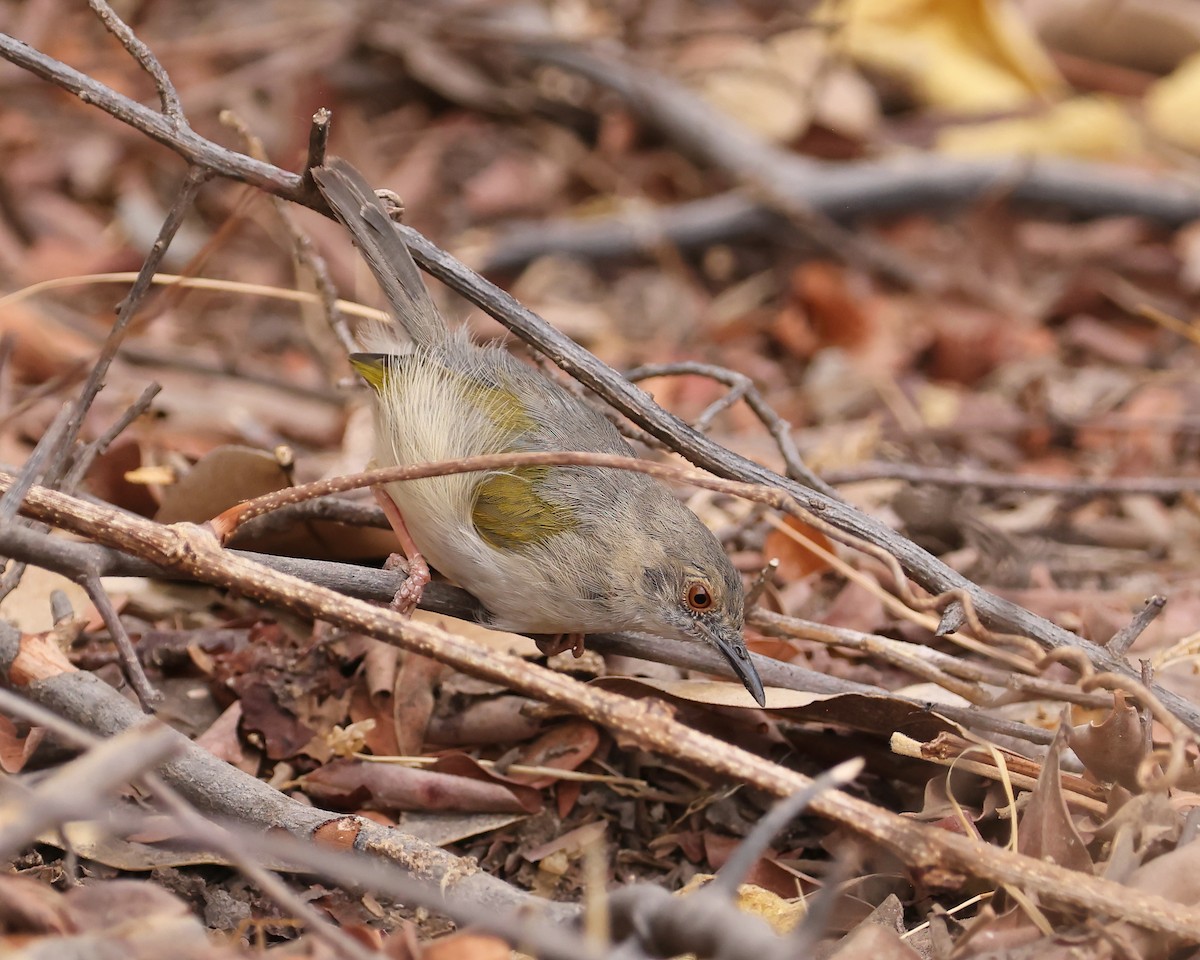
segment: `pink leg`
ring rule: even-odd
[[[585,649],[584,642],[584,633],[569,633],[540,637],[534,641],[541,652],[547,656],[553,656],[566,651],[571,650],[576,659],[582,656]]]
[[[429,568],[408,531],[400,511],[390,496],[381,488],[372,488],[374,496],[381,507],[399,541],[406,561],[407,578],[395,594],[392,605],[399,613],[408,614],[417,606],[424,588],[431,578]],[[385,565],[385,569],[392,570],[401,566],[401,555],[393,553]]]

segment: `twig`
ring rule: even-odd
[[[132,287],[117,307],[117,318],[77,399],[66,435],[72,440],[77,437],[87,413],[103,385],[109,368],[118,351],[130,323],[147,291],[172,239],[180,226],[196,195],[211,175],[206,169],[194,166],[189,168],[186,178],[161,227],[155,242],[146,258]],[[67,458],[60,454],[47,474],[56,481],[66,470]]]
[[[518,44],[518,49],[529,58],[565,68],[613,90],[684,150],[733,176],[742,183],[748,194],[760,199],[816,245],[846,261],[856,263],[906,287],[925,291],[931,288],[933,277],[909,258],[868,237],[856,236],[791,191],[792,180],[811,171],[811,163],[770,143],[732,117],[721,113],[670,77],[567,43],[532,41]]]
[[[1069,497],[1088,497],[1106,495],[1146,495],[1169,497],[1188,491],[1200,491],[1200,477],[1117,477],[1090,479],[1063,479],[1048,477],[1018,475],[968,467],[937,467],[903,463],[871,462],[826,471],[822,476],[829,484],[838,485],[880,479],[896,479],[944,487],[1004,490],[1032,493],[1051,493]]]
[[[1106,644],[1106,649],[1117,656],[1123,656],[1132,644],[1157,617],[1162,611],[1167,601],[1166,597],[1155,595],[1147,599],[1143,607],[1126,626],[1117,631]]]
[[[161,695],[153,688],[145,674],[134,647],[120,618],[99,577],[92,575],[85,575],[77,579],[103,620],[117,651],[120,662],[144,712],[153,714],[153,705],[161,699]]]
[[[76,451],[71,466],[63,484],[65,489],[74,490],[83,479],[96,457],[102,455],[108,448],[131,424],[148,411],[153,401],[161,390],[161,386],[153,381],[143,391],[136,401],[127,408],[116,421],[97,438]]]
[[[181,125],[185,125],[186,121],[178,94],[166,71],[151,51],[104,0],[88,0],[89,5],[106,29],[113,34],[141,67],[152,78],[159,96],[163,113],[170,119]]]
[[[633,382],[661,376],[693,375],[707,377],[730,387],[729,392],[700,415],[692,428],[704,433],[714,415],[742,398],[773,437],[783,459],[788,477],[835,498],[840,497],[831,486],[812,472],[803,461],[791,433],[791,424],[782,418],[765,400],[751,379],[743,374],[719,366],[694,362],[643,365],[626,372],[627,378]]]
[[[302,300],[300,311],[310,343],[310,351],[317,365],[329,380],[335,367],[334,361],[339,345],[342,354],[352,353],[359,348],[349,329],[325,261],[317,252],[310,237],[296,224],[288,204],[278,197],[271,197],[273,209],[289,235],[296,269],[307,268],[315,287],[325,326],[315,329],[308,323],[311,313]],[[222,120],[236,130],[246,142],[251,155],[264,162],[268,159],[261,139],[254,134],[240,117],[227,110],[222,113]],[[314,115],[310,135],[310,162],[314,150],[323,152],[327,141],[331,114],[323,108]],[[311,167],[305,167],[304,174],[306,184],[312,182]],[[336,340],[336,344],[330,342],[326,329]],[[311,188],[319,198],[319,192],[313,182]]]
[[[1138,216],[1175,228],[1200,216],[1200,199],[1190,185],[1102,164],[1043,158],[1031,161],[1006,159],[964,160],[929,154],[833,164],[812,163],[807,175],[793,179],[788,193],[840,222],[966,205],[987,194],[998,183],[1006,184],[1008,201],[1041,209],[1051,206],[1081,217]],[[592,259],[624,258],[641,255],[662,242],[693,249],[776,232],[785,221],[757,198],[737,191],[659,209],[584,219],[510,223],[497,231],[477,261],[481,272],[512,272],[547,254]]]
[[[332,116],[332,112],[322,106],[313,115],[309,133],[308,147],[303,174],[304,185],[315,203],[320,194],[311,173],[312,169],[324,164],[327,152]]]
[[[767,635],[788,638],[807,639],[865,653],[922,678],[936,683],[976,703],[987,703],[990,699],[980,689],[964,688],[954,678],[992,686],[1033,697],[1060,699],[1094,709],[1111,708],[1112,700],[1104,695],[1083,692],[1075,686],[967,660],[914,643],[816,623],[757,609],[750,615],[750,622]]]

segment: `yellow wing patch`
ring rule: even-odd
[[[522,467],[509,472],[490,475],[479,485],[472,511],[472,521],[480,535],[487,543],[498,549],[516,550],[537,544],[578,525],[570,509],[549,502],[537,494],[534,486],[546,477],[549,467]]]

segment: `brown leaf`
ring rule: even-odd
[[[243,716],[241,700],[230,705],[194,742],[214,755],[248,773],[256,774],[258,770],[258,752],[254,750],[247,750],[238,733]]]
[[[600,742],[599,732],[593,724],[581,719],[569,719],[552,728],[522,749],[518,763],[524,765],[548,767],[564,770],[574,770],[592,756]],[[556,777],[514,773],[509,775],[512,780],[540,789],[556,782]]]
[[[400,755],[407,756],[419,755],[423,747],[427,727],[435,705],[433,689],[445,668],[437,661],[410,651],[405,654],[403,663],[396,677],[394,692],[392,717],[395,727],[397,744]]]
[[[420,953],[421,960],[509,960],[513,953],[506,942],[494,936],[463,931],[444,936],[424,945]]]
[[[34,727],[24,736],[18,735],[16,725],[7,717],[0,714],[0,770],[9,774],[19,773],[44,737],[46,728]]]
[[[517,813],[530,811],[513,790],[495,783],[440,772],[414,769],[398,765],[347,760],[336,760],[303,777],[304,791],[318,802],[346,809],[365,807],[369,809]]]
[[[241,725],[244,730],[255,732],[262,737],[264,751],[269,758],[275,760],[292,757],[313,739],[314,732],[289,710],[279,703],[277,695],[266,682],[247,678],[238,685],[243,716]]]
[[[792,290],[795,297],[806,308],[809,322],[822,346],[838,346],[854,351],[867,345],[876,332],[872,317],[863,304],[870,290],[853,288],[850,275],[844,267],[827,261],[810,261],[796,268],[792,275]]]
[[[1061,784],[1059,759],[1066,737],[1064,724],[1044,759],[1041,772],[1030,800],[1019,822],[1019,852],[1036,859],[1041,859],[1090,875],[1093,869],[1092,861],[1068,811]]]
[[[1113,708],[1103,720],[1069,728],[1069,744],[1089,772],[1101,782],[1116,782],[1132,791],[1139,790],[1137,771],[1149,748],[1148,738],[1137,708],[1127,701],[1124,691],[1115,690]]]
[[[897,932],[876,923],[864,922],[844,938],[835,951],[829,955],[829,960],[918,960],[922,955],[905,943]]]
[[[290,484],[290,477],[274,454],[243,446],[227,445],[212,450],[198,461],[189,472],[164,490],[161,505],[155,519],[162,523],[186,521],[201,523],[214,517],[240,502],[282,489]]]
[[[785,582],[791,582],[829,568],[828,561],[786,531],[773,526],[767,533],[763,548],[763,560],[779,559],[779,575]],[[818,548],[833,553],[833,544],[824,533],[792,515],[785,515],[780,522],[796,534],[813,542]]]

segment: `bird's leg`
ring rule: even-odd
[[[408,531],[402,515],[392,498],[381,487],[373,487],[372,491],[400,543],[406,563],[402,565],[401,554],[392,553],[385,565],[385,569],[393,570],[403,565],[407,573],[406,579],[395,594],[391,605],[399,612],[408,615],[417,606],[425,586],[430,582],[431,576],[428,566]]]
[[[567,633],[554,635],[542,635],[535,638],[535,642],[541,652],[548,657],[570,650],[576,659],[581,657],[585,649],[583,633]]]

